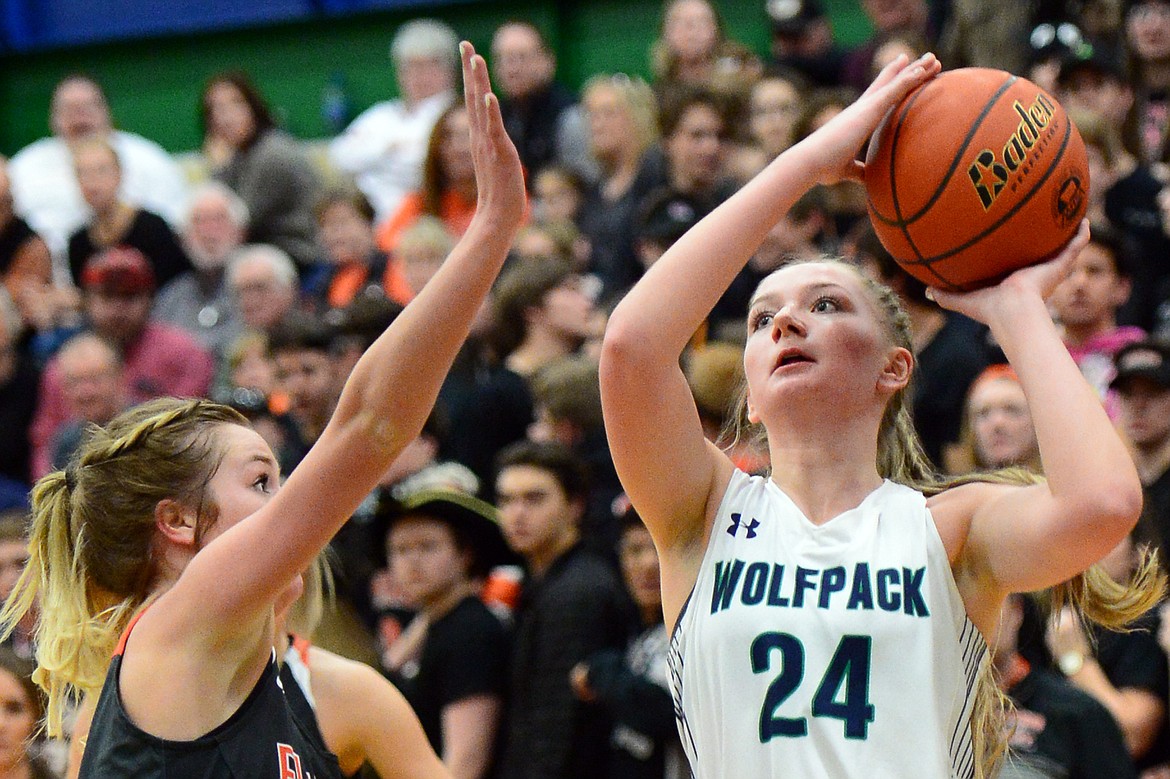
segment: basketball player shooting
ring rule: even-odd
[[[785,266],[763,279],[750,302],[744,357],[747,419],[765,430],[772,472],[757,477],[738,471],[724,453],[706,440],[678,360],[692,335],[767,233],[801,195],[813,186],[863,177],[858,151],[892,106],[941,71],[930,54],[910,63],[902,57],[887,66],[854,104],[780,157],[678,241],[640,280],[610,318],[601,356],[601,386],[607,433],[621,481],[660,550],[664,612],[673,631],[670,678],[683,743],[697,777],[990,777],[1002,740],[1002,706],[988,667],[987,648],[1007,593],[1051,587],[1082,572],[1108,552],[1135,525],[1141,505],[1140,485],[1126,450],[1059,339],[1043,301],[1089,236],[1085,226],[1053,260],[1015,272],[997,285],[971,293],[936,293],[938,303],[988,324],[1015,369],[1028,397],[1048,482],[1023,484],[996,477],[962,484],[940,480],[923,456],[910,422],[906,392],[914,371],[908,320],[893,294],[844,261],[811,262]]]

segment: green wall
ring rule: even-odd
[[[343,72],[355,111],[396,93],[387,46],[398,26],[411,18],[428,14],[442,19],[484,51],[496,26],[509,18],[529,19],[544,31],[559,53],[559,78],[575,88],[593,73],[621,71],[647,75],[648,47],[657,33],[662,4],[657,0],[602,0],[578,3],[548,0],[516,0],[512,2],[474,2],[441,6],[433,11],[383,12],[254,29],[127,42],[0,58],[0,98],[4,107],[0,138],[0,153],[10,154],[46,133],[49,97],[54,84],[65,74],[82,70],[94,74],[105,86],[116,122],[122,128],[150,137],[174,152],[198,147],[197,101],[204,81],[219,69],[238,68],[250,72],[291,133],[304,138],[322,137],[328,131],[320,115],[320,92],[332,73]],[[715,0],[733,37],[763,54],[768,48],[768,30],[762,0]],[[836,0],[827,4],[840,40],[847,44],[861,41],[870,32],[855,0]]]

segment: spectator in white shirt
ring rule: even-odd
[[[180,168],[161,146],[139,135],[113,129],[109,108],[101,86],[90,76],[75,74],[60,80],[53,93],[50,115],[52,135],[29,144],[10,160],[8,169],[17,212],[45,239],[57,260],[58,278],[67,278],[64,260],[67,237],[86,222],[90,212],[82,196],[74,170],[72,147],[81,141],[95,136],[105,138],[116,151],[122,167],[122,184],[120,196],[124,201],[161,215],[173,224],[177,224],[186,205],[187,185]]]
[[[397,211],[403,197],[419,188],[423,161],[431,133],[439,116],[454,102],[458,37],[445,23],[429,19],[419,19],[408,23],[399,29],[391,45],[391,53],[401,98],[377,103],[359,115],[343,133],[332,141],[329,150],[330,159],[340,169],[354,176],[357,185],[373,205],[379,223]]]

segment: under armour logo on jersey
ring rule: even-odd
[[[761,525],[756,519],[752,518],[749,523],[741,524],[741,514],[737,513],[731,514],[732,523],[727,529],[727,533],[735,538],[741,526],[746,530],[746,539],[752,539],[757,536],[756,529]]]

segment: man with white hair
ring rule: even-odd
[[[330,143],[329,156],[339,169],[353,175],[357,185],[374,206],[377,222],[382,222],[396,211],[403,197],[420,186],[422,166],[431,133],[439,117],[455,101],[455,76],[458,63],[458,37],[448,25],[433,19],[418,19],[403,25],[394,37],[390,50],[401,98],[377,103],[358,116],[343,133]]]
[[[122,198],[127,202],[163,216],[171,223],[179,222],[186,199],[186,182],[177,163],[156,143],[136,134],[113,129],[109,108],[101,86],[91,77],[75,73],[60,80],[53,93],[50,111],[51,135],[29,144],[10,160],[8,170],[17,211],[48,244],[56,259],[63,261],[68,236],[87,221],[89,210],[84,201],[75,174],[72,149],[79,142],[92,137],[105,138],[116,151],[122,167]],[[64,264],[57,269],[63,274]]]
[[[276,247],[265,244],[243,246],[229,265],[227,272],[227,282],[245,327],[267,334],[292,310],[297,300],[299,280],[295,264],[287,254]]]
[[[183,244],[194,269],[181,274],[162,287],[156,299],[154,314],[157,319],[176,325],[186,330],[219,358],[243,330],[243,323],[225,279],[227,265],[241,248],[248,221],[248,210],[243,200],[224,184],[216,181],[209,181],[198,186],[192,194],[182,229]]]

